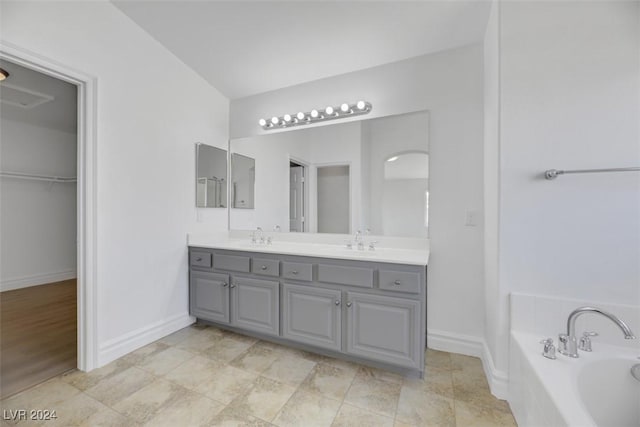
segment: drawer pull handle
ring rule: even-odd
[[[338,300],[336,300],[335,303],[336,306],[339,306],[340,305],[340,301]]]
[[[294,270],[295,271],[291,271],[291,274],[296,275],[298,275],[298,271]]]
[[[224,282],[222,282],[222,287],[227,287],[228,285],[228,283]]]
[[[230,287],[230,288],[234,288],[237,286],[235,284],[231,284]]]
[[[196,257],[196,262],[201,262],[202,261],[202,257],[198,257],[197,259]]]
[[[261,268],[262,271],[267,270],[267,266],[266,265],[262,265]]]
[[[398,286],[401,285],[401,281],[400,280],[396,280],[395,279],[394,284]]]
[[[347,307],[351,308],[350,307],[352,306],[352,302],[347,302],[346,306],[347,304]]]

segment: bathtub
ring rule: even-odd
[[[539,342],[542,337],[524,332],[511,331],[510,354],[509,402],[519,427],[563,426],[580,427],[596,426],[605,427],[640,427],[640,383],[630,375],[630,367],[639,362],[640,346],[636,349],[614,346],[594,341],[592,353],[580,351],[580,357],[576,359],[569,358],[558,353],[555,361],[541,356],[542,346]]]

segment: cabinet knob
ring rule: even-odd
[[[398,286],[401,285],[401,281],[400,280],[396,280],[395,279],[394,284]]]
[[[201,262],[202,261],[202,257],[197,257],[196,260],[197,262]]]
[[[335,303],[336,306],[339,306],[340,305],[340,301],[338,300],[336,300]]]
[[[267,266],[266,265],[262,265],[261,268],[262,271],[267,270]]]
[[[230,287],[230,288],[234,288],[237,286],[235,284],[231,284]]]
[[[228,285],[228,283],[224,282],[222,282],[222,287],[227,287]]]
[[[298,271],[294,270],[295,271],[291,271],[291,274],[296,275],[298,275]]]
[[[346,306],[347,304],[347,307],[351,307],[352,306],[352,302],[347,302]]]

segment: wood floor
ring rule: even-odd
[[[0,293],[0,398],[4,398],[76,367],[77,363],[77,320],[76,279],[20,289]]]

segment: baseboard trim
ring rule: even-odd
[[[482,338],[438,330],[428,329],[427,338],[427,344],[429,348],[437,350],[477,357],[481,359],[484,371],[492,394],[499,399],[506,399],[508,388],[508,374],[495,368],[491,354],[486,344]]]
[[[104,366],[110,362],[135,350],[192,324],[195,322],[195,318],[186,313],[182,313],[133,331],[99,345],[98,360],[98,367]]]
[[[77,277],[77,273],[75,269],[70,269],[59,272],[40,274],[32,275],[9,279],[6,279],[0,282],[0,292],[20,289],[35,286],[73,279]]]

